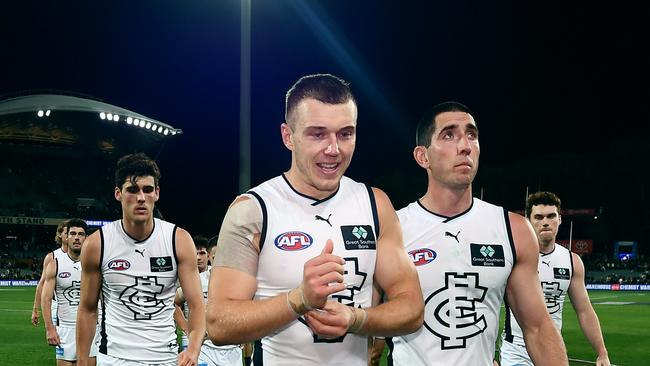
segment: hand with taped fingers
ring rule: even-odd
[[[292,310],[298,315],[303,315],[308,311],[314,309],[319,309],[325,306],[328,296],[337,292],[344,290],[346,286],[343,281],[344,266],[345,262],[343,258],[332,254],[334,244],[331,239],[328,239],[321,254],[311,259],[304,264],[302,284],[288,293],[287,300]]]
[[[355,318],[354,308],[332,300],[328,300],[322,309],[317,309],[309,311],[304,317],[313,333],[319,336],[327,339],[336,338],[345,335],[354,322]]]

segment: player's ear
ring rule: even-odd
[[[427,155],[427,151],[426,147],[422,146],[416,146],[413,151],[413,154],[414,158],[418,165],[425,169],[429,168],[429,160]]]
[[[284,144],[290,151],[294,151],[293,132],[290,127],[287,123],[283,123],[281,126],[281,132],[282,140]]]
[[[121,188],[116,186],[114,192],[115,199],[120,202],[121,202]]]

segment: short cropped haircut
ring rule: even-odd
[[[469,114],[473,114],[468,107],[461,103],[452,101],[447,101],[436,105],[426,112],[419,122],[416,129],[416,146],[430,147],[432,137],[436,127],[435,118],[440,114],[447,112],[465,112]]]
[[[555,194],[551,192],[541,191],[529,195],[526,202],[526,218],[530,216],[533,206],[539,205],[556,206],[559,215],[561,212],[561,201],[559,197]]]
[[[57,227],[57,228],[55,236],[55,240],[58,245],[60,245],[62,244],[62,240],[60,237],[61,233],[62,233],[64,228],[68,226],[65,225],[67,224],[67,220],[63,220]]]
[[[122,186],[128,178],[134,185],[137,177],[151,176],[154,178],[155,186],[158,187],[159,180],[161,176],[160,171],[155,161],[150,158],[146,155],[142,153],[136,153],[134,154],[126,155],[118,160],[115,175],[115,186],[121,189]]]
[[[212,237],[208,240],[207,247],[208,251],[212,250],[213,247],[217,246],[218,236],[219,235],[216,235]]]
[[[85,233],[88,233],[88,228],[87,224],[84,220],[77,218],[72,218],[67,221],[65,226],[68,228],[68,232],[71,227],[78,227],[83,228]]]
[[[285,120],[293,129],[294,125],[292,114],[302,100],[310,98],[326,104],[344,104],[351,100],[356,104],[356,100],[351,91],[348,82],[336,76],[329,74],[315,74],[301,77],[298,81],[296,81],[286,94],[285,105]]]
[[[196,249],[203,248],[205,248],[207,251],[208,245],[208,238],[202,235],[196,235],[193,239]]]

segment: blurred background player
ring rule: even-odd
[[[75,365],[77,360],[75,336],[76,330],[77,312],[80,296],[81,266],[80,255],[87,233],[87,225],[82,219],[69,219],[67,223],[67,253],[51,261],[45,271],[45,282],[43,287],[42,304],[47,341],[49,345],[56,346],[56,358],[58,366]],[[50,306],[55,292],[58,305],[55,324],[51,321]],[[89,353],[89,365],[94,365],[97,352],[97,346],[94,341]]]
[[[67,220],[63,220],[57,227],[57,230],[55,236],[55,241],[58,246],[58,248],[45,256],[43,260],[43,264],[41,276],[37,286],[35,294],[31,319],[32,324],[36,327],[39,323],[39,308],[41,305],[41,298],[42,288],[44,281],[46,268],[53,259],[63,255],[67,252],[68,245],[67,240]],[[51,301],[51,307],[52,321],[56,321],[56,310],[58,305],[56,301]]]
[[[563,307],[567,292],[576,313],[581,328],[597,355],[595,365],[600,366],[610,366],[608,355],[604,342],[598,318],[591,304],[584,282],[584,265],[580,257],[556,242],[556,238],[561,221],[561,200],[556,194],[549,192],[537,192],[529,195],[526,204],[526,215],[532,225],[538,240],[539,248],[539,257],[538,270],[542,289],[547,309],[557,329],[561,331]],[[507,305],[506,307],[506,320],[500,354],[502,366],[527,365],[534,365],[527,351],[521,328]]]

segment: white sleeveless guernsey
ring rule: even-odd
[[[302,280],[304,263],[320,254],[328,239],[332,239],[334,244],[333,254],[346,259],[344,281],[349,285],[347,290],[331,295],[331,299],[346,305],[365,308],[371,306],[373,278],[376,258],[376,239],[379,233],[376,205],[371,188],[345,177],[341,179],[338,191],[328,198],[317,200],[304,195],[294,190],[284,176],[278,176],[252,189],[247,193],[256,198],[262,211],[263,222],[257,278],[258,284],[256,299],[263,299],[273,297],[299,286]],[[326,365],[367,366],[367,337],[353,334],[349,334],[337,339],[327,340],[313,335],[302,317],[262,339],[264,365]]]
[[[466,211],[454,217],[445,217],[428,211],[417,201],[397,212],[403,231],[405,247],[417,268],[425,302],[424,326],[412,334],[394,338],[393,360],[395,365],[406,366],[429,365],[480,365],[491,366],[498,332],[500,309],[507,281],[516,258],[507,211],[502,208],[474,198],[471,207]]]
[[[56,300],[56,290],[55,293],[53,297],[53,301],[51,303],[51,312],[53,323],[56,324],[57,315],[58,303]],[[61,248],[57,248],[56,250],[52,251],[54,261],[55,259],[62,257],[67,257],[67,253],[62,250]]]
[[[561,332],[562,324],[562,315],[565,297],[567,293],[573,273],[573,263],[570,251],[561,245],[555,244],[553,252],[545,254],[540,252],[538,267],[539,276],[544,297],[547,309],[557,329]],[[506,322],[503,335],[504,340],[521,346],[525,346],[525,344],[522,331],[506,302]]]
[[[68,327],[76,327],[76,319],[80,296],[81,264],[80,260],[73,261],[65,252],[63,256],[55,257],[56,267],[56,280],[55,293],[58,306],[57,311],[57,325]]]
[[[176,225],[154,218],[154,228],[150,236],[144,240],[138,241],[132,238],[124,231],[121,220],[110,223],[100,229],[102,242],[101,257],[103,314],[100,323],[100,353],[127,360],[155,363],[172,362],[176,360],[178,348],[173,317],[177,275],[177,262],[175,248]]]

